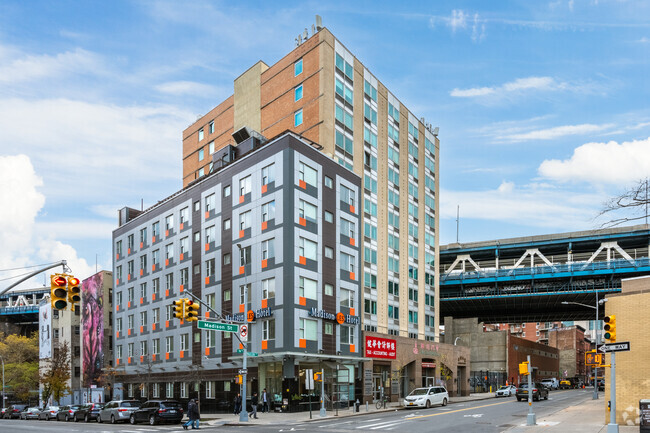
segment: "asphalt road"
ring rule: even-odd
[[[203,422],[200,429],[236,432],[281,433],[285,432],[334,433],[355,433],[392,431],[414,433],[427,433],[439,431],[449,433],[494,433],[506,431],[512,427],[525,424],[528,411],[528,402],[517,402],[514,396],[507,398],[499,398],[463,403],[452,404],[445,407],[436,407],[429,409],[401,410],[357,416],[336,418],[332,416],[307,422],[278,425],[223,426],[211,427]],[[0,433],[45,432],[61,433],[108,432],[141,433],[168,432],[185,432],[179,424],[150,426],[146,424],[140,424],[133,426],[129,424],[109,424],[42,421],[0,420]],[[579,390],[553,391],[549,394],[549,399],[533,403],[533,409],[538,418],[581,403],[592,398],[593,390]]]

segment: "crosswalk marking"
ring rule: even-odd
[[[394,419],[390,421],[383,421],[379,423],[363,425],[358,427],[355,428],[357,429],[373,429],[386,427],[386,426],[395,424],[395,423]],[[380,426],[378,427],[375,426]]]
[[[375,426],[377,427],[371,427],[371,430],[382,429],[386,429],[390,430],[401,423],[401,421],[397,421],[399,422],[393,422],[385,423],[385,425]]]

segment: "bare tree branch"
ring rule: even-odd
[[[629,222],[642,220],[646,220],[650,214],[648,210],[650,205],[650,192],[648,178],[636,181],[635,185],[631,187],[618,196],[609,199],[603,203],[603,207],[596,217],[597,218],[605,216],[611,219],[601,224],[601,228],[614,227]]]

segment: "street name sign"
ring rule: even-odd
[[[224,323],[207,321],[199,320],[198,323],[198,328],[201,329],[212,330],[216,331],[239,332],[239,325],[233,324]]]
[[[600,347],[599,348],[600,351],[605,352],[613,352],[626,351],[630,351],[630,342],[622,342],[620,343],[613,343],[605,344]]]
[[[256,352],[247,352],[247,356],[256,357],[258,356],[258,353]],[[243,349],[237,349],[237,353],[243,353]]]
[[[247,374],[248,372],[248,370],[246,369],[240,369],[239,368],[238,373],[244,375],[242,374]]]

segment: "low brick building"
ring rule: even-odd
[[[639,399],[650,399],[650,365],[648,358],[650,351],[650,340],[647,336],[650,332],[650,322],[647,318],[650,310],[650,276],[626,279],[622,280],[622,290],[620,294],[608,295],[608,300],[605,304],[605,315],[616,315],[616,326],[617,342],[630,342],[630,351],[616,352],[616,422],[621,425],[639,425]],[[606,403],[610,400],[611,368],[605,368],[605,398],[603,398],[603,408],[607,423],[609,421],[609,414]],[[606,355],[605,364],[611,364],[611,355]]]
[[[585,353],[591,349],[591,343],[585,336],[585,329],[577,324],[573,326],[564,328],[557,328],[549,330],[549,346],[556,347],[559,351],[559,377],[563,378],[568,377],[573,377],[580,378],[584,383],[588,383],[591,372],[587,370],[585,363]]]

